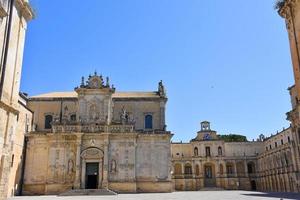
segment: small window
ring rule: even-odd
[[[284,143],[282,138],[281,141],[281,145],[285,144]]]
[[[194,155],[197,156],[198,156],[198,148],[196,146],[194,149]]]
[[[211,156],[210,147],[206,147],[206,155],[207,157]]]
[[[145,118],[145,129],[152,129],[153,127],[153,119],[152,115],[146,115]]]
[[[218,155],[221,156],[222,156],[222,147],[219,146],[218,149]]]
[[[11,167],[13,167],[14,163],[14,154],[12,154],[11,163]]]
[[[288,143],[292,142],[291,141],[289,135],[288,138]]]
[[[272,149],[271,143],[269,146],[270,150]]]
[[[53,119],[52,115],[46,115],[45,118],[45,129],[51,129],[52,127],[51,122],[52,124]]]
[[[72,114],[70,118],[70,120],[74,122],[75,120],[76,122],[76,114]]]
[[[275,142],[275,148],[277,148],[277,142]]]

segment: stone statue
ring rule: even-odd
[[[72,159],[69,159],[68,164],[68,174],[72,174],[74,171],[74,163]]]
[[[121,115],[120,116],[122,125],[123,124],[124,124],[128,123],[129,119],[129,115],[125,108],[123,107],[121,111]]]
[[[166,93],[162,80],[159,82],[158,88],[158,92],[161,97],[165,97],[166,95]]]
[[[113,160],[111,162],[111,172],[116,172],[116,162],[117,161]]]
[[[106,87],[110,87],[109,78],[110,77],[106,77]]]

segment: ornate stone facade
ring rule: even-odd
[[[26,96],[19,94],[20,81],[25,37],[25,33],[27,28],[27,22],[33,18],[33,13],[27,0],[2,0],[0,3],[0,64],[0,199],[4,199],[12,195],[19,193],[20,189],[22,157],[22,151],[25,131],[29,129],[32,114],[26,107]]]
[[[25,194],[57,194],[71,189],[98,188],[107,188],[119,192],[172,192],[171,173],[170,139],[173,135],[166,130],[164,115],[167,99],[162,82],[159,83],[159,90],[155,92],[118,92],[109,82],[108,78],[104,81],[102,76],[96,73],[90,76],[85,84],[84,77],[80,86],[75,88],[75,92],[53,93],[30,97],[28,107],[34,111],[34,122],[35,130],[28,135],[27,157],[25,166],[24,189]]]
[[[172,165],[172,176],[175,190],[199,190],[210,187],[217,188],[229,189],[250,190],[282,192],[300,192],[299,176],[297,170],[297,163],[295,159],[297,148],[291,128],[285,129],[281,132],[266,139],[262,134],[257,141],[247,142],[225,142],[218,137],[215,131],[211,130],[208,122],[201,122],[201,131],[199,131],[196,138],[187,143],[171,143]]]

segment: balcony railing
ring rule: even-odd
[[[135,129],[134,125],[130,124],[122,124],[106,125],[88,124],[84,125],[80,124],[52,124],[52,132],[55,133],[83,133],[132,133],[134,132],[146,134],[171,134],[171,132],[162,130],[150,130],[152,131],[146,130],[135,130]]]
[[[105,132],[114,133],[132,133],[134,130],[134,126],[132,125],[52,125],[52,132],[55,133],[71,133],[75,132],[92,133],[101,133]]]

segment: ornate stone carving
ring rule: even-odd
[[[111,160],[111,164],[110,167],[111,165],[110,169],[111,174],[112,173],[116,173],[117,171],[117,165],[116,160],[112,159],[114,160]]]
[[[81,156],[82,158],[87,160],[88,159],[102,159],[104,155],[102,150],[101,150],[97,148],[91,147],[93,148],[89,148],[85,150],[81,153]]]
[[[112,87],[110,87],[109,79],[110,78],[106,77],[106,83],[105,83],[102,75],[98,75],[96,71],[94,74],[95,75],[89,75],[88,79],[85,84],[84,81],[84,77],[81,78],[81,83],[79,87],[79,88],[94,89],[102,89],[106,88],[113,92],[115,91],[115,89],[112,84]],[[77,88],[74,89],[78,89],[78,86]]]
[[[278,4],[277,2],[276,7],[278,10],[279,15],[286,19],[286,25],[288,30],[291,31],[293,26],[292,23],[293,23],[293,19],[292,18],[296,16],[294,16],[296,4],[298,3],[298,0],[280,0],[282,1],[278,1]]]

